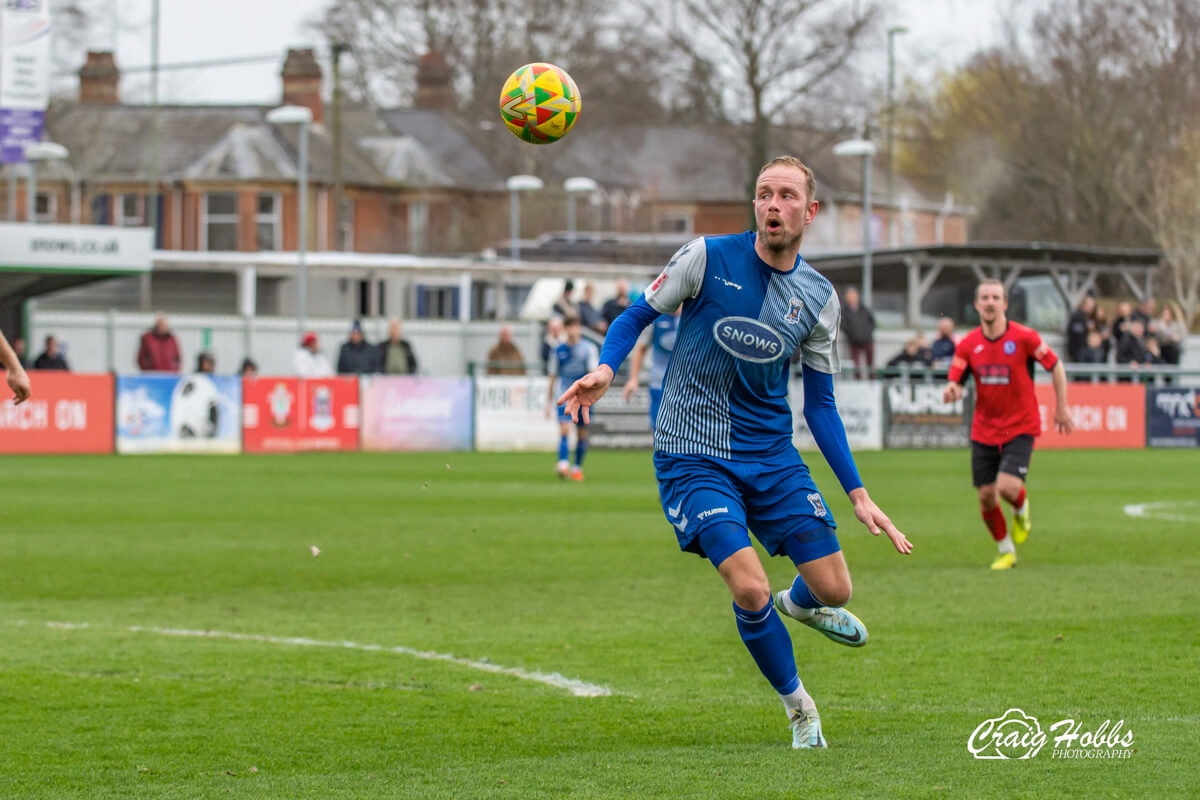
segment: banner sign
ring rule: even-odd
[[[0,266],[30,268],[44,271],[67,270],[73,272],[130,273],[151,271],[152,232],[151,228],[123,228],[111,226],[83,225],[32,225],[0,222]]]
[[[1084,383],[1079,382],[1068,385],[1068,412],[1075,425],[1075,430],[1067,436],[1058,433],[1052,425],[1056,398],[1051,384],[1036,384],[1035,388],[1042,424],[1042,433],[1035,446],[1040,449],[1117,448],[1144,448],[1146,441],[1146,391],[1142,386],[1130,384]]]
[[[968,446],[973,395],[971,391],[963,399],[951,404],[942,401],[944,383],[885,382],[883,391],[885,427],[884,443],[887,448],[964,448]]]
[[[0,164],[25,162],[24,148],[27,143],[41,141],[49,92],[50,28],[48,0],[5,0],[0,7],[0,126]]]
[[[589,446],[600,449],[635,449],[648,450],[653,448],[653,431],[650,425],[649,412],[650,400],[648,387],[640,386],[631,396],[629,402],[624,401],[622,386],[614,386],[590,409]]]
[[[471,378],[433,378],[376,376],[364,378],[361,391],[363,414],[363,448],[367,450],[419,451],[471,450],[473,444],[472,415],[473,391]]]
[[[877,381],[836,380],[834,390],[838,411],[844,425],[851,450],[877,450],[883,447],[883,417],[882,384]],[[798,450],[816,450],[817,446],[803,414],[804,403],[802,378],[795,376],[790,385],[790,402],[793,412],[793,443]]]
[[[326,450],[357,450],[359,443],[359,378],[343,376],[323,379],[303,379],[292,377],[273,378],[261,377],[244,379],[242,388],[243,408],[243,448],[245,452],[268,453]]]
[[[116,447],[118,453],[238,453],[241,448],[241,379],[233,376],[148,374],[139,376],[117,376]]]
[[[1152,447],[1200,447],[1200,390],[1189,388],[1167,389],[1147,389],[1146,398],[1147,430],[1147,444]]]
[[[110,374],[90,375],[45,371],[31,372],[34,395],[20,405],[13,405],[11,398],[0,401],[0,453],[112,453],[114,444],[113,379]]]
[[[546,410],[548,378],[536,376],[480,376],[475,379],[475,448],[482,451],[553,451],[557,447],[559,436],[554,409],[547,415]]]

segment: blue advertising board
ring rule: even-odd
[[[1193,388],[1158,388],[1147,389],[1146,410],[1147,432],[1147,445],[1153,447],[1200,447],[1200,390]]]
[[[236,453],[241,451],[241,378],[200,374],[182,376],[156,374],[136,376],[118,376],[116,388],[116,449],[118,453]]]

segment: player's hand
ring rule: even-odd
[[[964,390],[962,385],[954,381],[949,381],[943,393],[943,402],[948,403],[952,403],[962,398]]]
[[[863,523],[873,535],[878,535],[882,532],[886,533],[896,550],[902,554],[910,554],[914,547],[904,534],[897,529],[890,519],[869,497],[865,489],[860,487],[850,493],[850,497],[854,504],[854,512],[859,521]]]
[[[1056,408],[1054,416],[1054,422],[1056,430],[1062,434],[1070,434],[1076,428],[1066,408]]]
[[[627,382],[623,388],[623,399],[627,405],[630,401],[637,388],[637,383],[632,380]]]
[[[7,383],[14,395],[14,405],[20,404],[26,400],[31,396],[31,384],[27,373],[22,369],[7,372]]]
[[[605,394],[611,383],[614,376],[611,368],[606,365],[602,365],[575,382],[558,398],[558,403],[564,405],[564,412],[570,416],[573,422],[579,423],[581,411],[583,424],[590,424],[589,408],[593,405]]]

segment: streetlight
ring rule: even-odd
[[[575,199],[577,194],[598,192],[599,187],[596,181],[588,177],[577,176],[568,178],[564,182],[564,188],[568,195],[568,216],[567,220],[569,239],[573,243],[576,239],[576,210]]]
[[[889,248],[896,245],[895,237],[894,210],[895,206],[894,195],[894,172],[895,168],[894,149],[894,119],[895,113],[894,96],[894,40],[897,35],[907,33],[909,29],[904,26],[894,26],[887,30],[888,51],[887,101],[888,113],[887,142],[888,170],[887,175],[888,239]]]
[[[871,219],[871,159],[875,152],[875,146],[871,141],[862,139],[844,140],[833,147],[834,156],[855,157],[863,157],[862,206],[862,297],[863,305],[870,309],[872,303],[872,285],[873,281],[870,227]]]
[[[506,181],[506,187],[510,193],[510,255],[513,260],[517,260],[519,256],[520,215],[519,200],[519,193],[523,191],[538,191],[543,189],[544,185],[541,179],[531,175],[516,175],[509,177]]]
[[[302,338],[306,325],[307,297],[307,270],[306,261],[307,239],[307,204],[308,138],[309,130],[312,120],[312,111],[307,107],[292,105],[285,105],[269,111],[266,116],[267,122],[276,125],[299,124],[298,231],[298,309],[297,314],[298,336]]]
[[[67,159],[69,152],[63,145],[52,142],[30,142],[24,146],[24,153],[29,169],[29,178],[27,182],[27,196],[28,222],[35,225],[37,221],[36,205],[37,189],[37,162]]]

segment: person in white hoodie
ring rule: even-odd
[[[305,333],[302,339],[300,348],[295,353],[293,359],[294,372],[301,378],[322,378],[334,375],[334,371],[327,357],[319,348],[317,335],[311,331]]]

